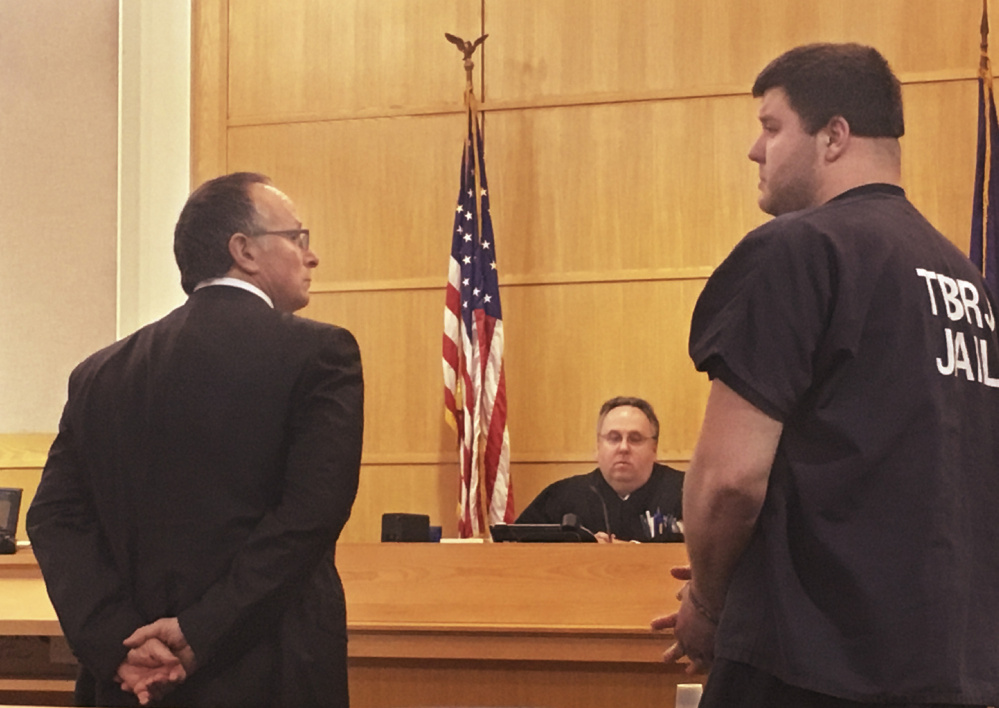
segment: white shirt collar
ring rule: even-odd
[[[207,279],[198,283],[194,289],[196,291],[206,287],[215,286],[228,286],[240,288],[252,293],[260,297],[272,308],[274,307],[272,300],[265,292],[253,284],[240,279],[227,276]]]

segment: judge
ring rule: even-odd
[[[574,513],[582,526],[595,533],[598,541],[683,541],[678,525],[681,515],[683,473],[656,462],[659,422],[651,405],[639,397],[615,397],[604,403],[598,416],[596,457],[599,467],[589,473],[557,481],[543,490],[518,518],[516,523],[561,523],[564,514]]]

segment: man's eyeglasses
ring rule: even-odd
[[[310,241],[310,234],[309,229],[292,229],[286,230],[267,231],[250,234],[248,235],[254,237],[266,235],[278,235],[289,239],[304,251],[309,249]]]
[[[613,446],[619,445],[626,439],[631,446],[638,446],[644,444],[646,441],[654,439],[652,436],[646,436],[636,432],[628,433],[626,436],[616,430],[606,434],[600,434],[599,438],[606,443]]]

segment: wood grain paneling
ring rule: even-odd
[[[698,281],[649,282],[511,287],[504,294],[508,401],[512,454],[514,460],[539,461],[575,460],[592,454],[595,419],[601,402],[617,395],[635,395],[648,399],[656,409],[663,432],[659,454],[668,457],[692,449],[706,400],[707,384],[693,370],[686,353],[687,330],[694,299],[702,286]]]
[[[229,18],[230,94],[230,120],[236,124],[268,123],[356,115],[382,115],[413,106],[431,107],[435,110],[460,109],[465,78],[460,52],[443,38],[446,31],[472,40],[479,35],[481,20],[479,3],[460,0],[381,0],[377,2],[312,0],[233,0]]]
[[[902,181],[915,205],[962,249],[967,249],[975,146],[979,0],[833,0],[824,3],[760,0],[586,0],[381,2],[301,0],[196,0],[196,18],[214,18],[195,33],[195,64],[216,69],[194,73],[225,132],[221,148],[207,107],[195,121],[209,126],[194,150],[208,164],[267,172],[291,196],[314,235],[320,263],[307,316],[348,326],[361,342],[367,388],[364,470],[357,506],[343,539],[374,540],[384,511],[426,512],[448,532],[456,502],[454,433],[443,423],[440,356],[444,282],[464,131],[460,56],[440,35],[491,35],[476,57],[505,322],[509,420],[517,510],[555,477],[592,469],[592,429],[598,404],[616,393],[642,395],[655,405],[663,428],[659,456],[683,468],[694,444],[706,397],[707,380],[692,370],[685,351],[690,313],[705,279],[744,233],[768,218],[757,209],[757,169],[745,156],[758,130],[750,85],[764,64],[793,45],[816,41],[859,41],[879,46],[902,79],[907,118]],[[222,55],[228,59],[224,78],[217,71]]]
[[[748,90],[757,72],[778,54],[796,45],[821,41],[855,41],[878,46],[901,74],[973,76],[977,65],[978,27],[982,4],[976,0],[877,0],[836,0],[832,2],[808,2],[760,0],[633,0],[609,3],[598,0],[538,0],[534,2],[486,0],[486,28],[491,37],[486,59],[485,86],[488,101],[502,105],[570,99],[574,102],[654,95],[691,96]]]
[[[381,516],[386,513],[402,513],[425,514],[430,517],[430,524],[442,526],[442,536],[448,538],[457,538],[458,470],[456,457],[454,463],[427,464],[362,464],[359,488],[350,519],[341,536],[341,543],[375,543],[381,540]]]
[[[593,442],[590,434],[600,403],[614,395],[638,395],[650,400],[656,408],[664,431],[670,431],[661,443],[663,455],[692,449],[706,397],[706,381],[692,369],[686,354],[686,333],[693,304],[702,283],[681,280],[509,287],[503,294],[509,422],[514,460],[554,461],[589,453]],[[366,386],[365,461],[370,463],[429,462],[445,461],[453,454],[453,435],[444,423],[440,339],[429,334],[442,326],[443,290],[316,294],[305,314],[345,326],[355,334],[361,347]]]
[[[748,96],[715,100],[667,101],[497,113],[486,118],[486,155],[501,277],[542,279],[582,273],[590,278],[615,277],[615,271],[654,268],[709,268],[721,260],[741,234],[764,220],[755,203],[756,168],[745,157],[754,135],[755,105]],[[320,289],[328,283],[340,286],[379,281],[445,277],[464,129],[462,116],[435,116],[232,128],[229,134],[229,170],[250,169],[267,172],[298,203],[304,220],[313,228],[320,264],[316,276]]]
[[[558,672],[544,672],[522,662],[468,661],[456,666],[454,662],[414,661],[408,665],[372,660],[350,662],[351,704],[363,708],[405,705],[410,707],[452,705],[509,707],[542,705],[548,708],[604,708],[608,706],[674,706],[677,683],[703,680],[703,677],[688,677],[666,667],[650,666],[641,672],[609,664],[596,663],[559,666]],[[398,702],[405,695],[405,704]]]
[[[756,206],[756,167],[745,156],[756,133],[756,102],[747,96],[497,112],[487,118],[487,159],[502,282],[551,281],[573,276],[593,280],[622,278],[621,272],[645,269],[711,269],[744,233],[766,219]],[[299,204],[304,220],[313,227],[319,263],[317,288],[405,287],[404,281],[441,282],[446,261],[463,121],[457,116],[420,117],[235,128],[230,131],[230,168],[267,171]],[[973,178],[974,130],[950,127],[975,125],[974,80],[912,84],[905,88],[908,130],[904,143],[904,182],[913,200],[940,229],[960,245],[966,241],[970,218],[968,203]]]
[[[443,289],[440,291],[384,291],[369,293],[340,293],[313,297],[313,303],[304,311],[307,316],[345,326],[353,332],[360,346],[365,380],[365,411],[364,460],[369,463],[444,462],[443,450],[454,450],[454,436],[443,419],[443,387],[440,332],[443,320]],[[429,332],[437,330],[437,337],[413,336],[418,332]]]
[[[902,182],[909,198],[925,217],[966,254],[969,249],[975,165],[977,113],[977,80],[919,84],[903,87],[906,127],[906,134],[902,139]]]
[[[338,553],[352,624],[464,626],[482,628],[528,628],[562,627],[580,630],[611,629],[647,630],[650,619],[675,604],[674,596],[683,583],[670,576],[669,567],[687,563],[685,548],[678,544],[630,544],[626,546],[567,544],[560,550],[548,544],[487,544],[481,545],[410,543],[347,548]],[[449,587],[463,589],[442,601]],[[400,587],[409,588],[404,602],[400,602]],[[529,587],[532,602],[524,602]],[[631,590],[629,602],[620,601]],[[636,578],[644,579],[639,588]]]
[[[494,224],[500,248],[501,274],[541,274],[599,271],[611,274],[622,269],[714,267],[745,231],[764,221],[755,203],[756,168],[745,157],[754,136],[754,106],[749,96],[679,101],[657,101],[501,112],[487,116],[487,149]]]
[[[461,155],[466,127],[462,114],[447,115],[232,128],[229,134],[230,170],[250,169],[267,173],[298,204],[301,218],[313,230],[315,249],[320,260],[316,280],[336,283],[435,276],[443,288],[446,271]]]

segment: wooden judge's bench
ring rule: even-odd
[[[676,683],[701,682],[704,676],[687,676],[684,665],[663,665],[660,657],[672,636],[649,632],[650,618],[675,610],[680,583],[669,576],[670,567],[687,563],[683,544],[463,544],[387,544],[341,544],[336,562],[344,582],[348,609],[350,691],[353,708],[448,706],[533,706],[550,708],[673,707]],[[30,550],[0,558],[0,636],[60,638],[61,633]],[[64,666],[30,666],[23,656],[12,672],[0,662],[0,703],[26,702],[36,697],[51,704],[68,704],[73,686]]]

